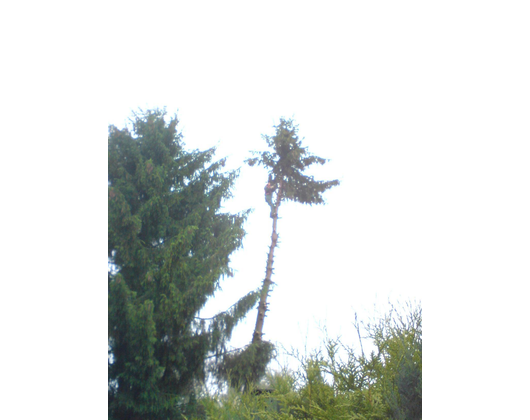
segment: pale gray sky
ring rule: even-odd
[[[430,102],[429,60],[435,56],[429,49],[429,40],[419,35],[429,22],[417,22],[396,6],[393,12],[343,6],[274,2],[258,7],[239,6],[237,14],[229,3],[176,7],[173,13],[153,17],[142,8],[126,8],[115,48],[131,64],[109,68],[113,82],[109,105],[109,121],[120,124],[133,106],[167,106],[169,111],[178,111],[187,146],[205,148],[217,144],[219,157],[228,156],[231,166],[241,166],[251,150],[261,150],[266,146],[260,134],[274,134],[273,126],[281,116],[294,117],[310,151],[331,161],[314,173],[325,179],[339,178],[343,184],[326,194],[328,205],[312,208],[296,204],[282,205],[279,229],[281,245],[275,254],[275,287],[270,300],[270,310],[265,325],[266,338],[289,346],[318,345],[322,339],[317,325],[324,323],[333,334],[347,334],[355,311],[369,311],[391,299],[420,299],[429,275],[426,265],[432,258],[427,243],[429,220],[427,200],[434,193],[428,179],[439,158],[429,154],[435,146],[425,131],[436,116],[425,104]],[[224,282],[222,291],[204,312],[226,309],[243,294],[257,287],[263,278],[272,222],[262,193],[267,174],[261,169],[243,168],[233,202],[226,204],[231,209],[255,208],[246,226],[245,248],[232,260],[237,276]],[[239,329],[233,342],[237,347],[249,343],[255,318],[252,312],[246,326]],[[135,30],[138,21],[143,21],[142,31]]]

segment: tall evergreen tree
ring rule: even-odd
[[[195,384],[205,376],[205,360],[209,354],[221,355],[234,327],[257,302],[259,292],[250,292],[226,311],[208,320],[200,320],[196,315],[218,288],[221,277],[233,275],[229,266],[231,254],[241,246],[244,234],[243,225],[249,212],[230,214],[220,212],[222,201],[230,197],[237,172],[223,172],[224,160],[213,161],[215,149],[186,151],[178,129],[176,116],[167,120],[164,110],[154,110],[133,115],[131,131],[110,126],[108,143],[108,216],[109,300],[109,419],[162,419],[173,418],[192,404]]]
[[[267,299],[271,288],[274,256],[274,250],[277,245],[279,236],[277,230],[278,212],[282,201],[287,200],[311,205],[325,203],[322,195],[325,191],[339,184],[339,180],[323,181],[316,181],[313,176],[303,174],[313,164],[325,164],[327,160],[308,153],[307,148],[303,147],[298,135],[298,128],[291,119],[281,118],[274,137],[263,135],[269,150],[262,152],[254,152],[257,157],[246,160],[250,167],[259,164],[268,169],[269,177],[270,191],[276,191],[276,199],[274,203],[271,199],[271,215],[273,219],[271,241],[266,266],[266,275],[262,286],[255,329],[253,334],[252,343],[258,343],[262,341],[264,321],[267,309]]]
[[[271,207],[272,228],[271,243],[266,263],[266,272],[260,292],[260,298],[256,323],[251,343],[243,350],[226,356],[220,372],[221,377],[229,378],[232,386],[248,389],[248,383],[256,383],[265,372],[266,367],[273,355],[273,344],[263,339],[263,327],[268,305],[267,301],[271,289],[274,257],[274,251],[278,243],[279,237],[277,230],[278,213],[282,201],[292,201],[304,204],[323,204],[324,200],[322,196],[325,191],[339,184],[339,180],[323,181],[318,181],[312,176],[303,173],[313,164],[325,164],[327,160],[308,153],[307,148],[303,147],[298,136],[298,127],[290,120],[281,118],[274,137],[263,135],[269,150],[261,152],[253,152],[256,157],[246,160],[250,166],[261,165],[268,169],[269,175],[269,182],[266,189],[266,199]]]

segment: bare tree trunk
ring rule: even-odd
[[[273,220],[271,242],[266,267],[266,276],[263,282],[263,286],[261,292],[260,301],[258,307],[258,312],[255,329],[253,334],[252,343],[257,343],[262,341],[264,319],[268,310],[267,307],[267,299],[270,292],[270,288],[273,283],[271,279],[273,270],[274,250],[278,241],[278,235],[276,231],[277,226],[278,210],[281,202],[282,194],[283,180],[280,180],[276,203],[273,210]]]

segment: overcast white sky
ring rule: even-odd
[[[120,54],[131,59],[130,66],[110,66],[112,81],[109,102],[109,122],[120,125],[135,107],[166,106],[172,112],[178,111],[187,146],[203,148],[218,145],[218,157],[228,156],[232,167],[242,166],[250,151],[265,148],[261,134],[274,134],[273,126],[281,116],[294,117],[310,151],[331,161],[317,175],[325,179],[341,179],[342,185],[326,195],[328,205],[321,208],[290,204],[282,206],[279,230],[282,245],[276,252],[274,281],[278,282],[270,300],[270,310],[265,325],[266,337],[289,347],[316,346],[322,341],[318,325],[324,323],[333,334],[348,334],[355,311],[364,311],[392,299],[422,299],[422,290],[431,276],[427,266],[433,258],[428,248],[430,217],[427,202],[433,194],[430,165],[437,164],[434,140],[426,134],[438,111],[429,109],[432,60],[439,61],[430,43],[436,42],[420,35],[430,23],[407,17],[409,11],[394,7],[386,10],[330,4],[266,3],[259,7],[221,2],[212,7],[194,6],[169,8],[164,15],[133,7],[123,10],[123,24],[117,25],[114,42]],[[262,170],[243,168],[233,202],[226,205],[232,209],[255,208],[246,227],[245,249],[232,260],[237,276],[223,283],[223,291],[204,313],[229,307],[239,296],[258,287],[263,278],[272,222],[262,193],[267,174]],[[255,313],[250,314],[247,326],[239,329],[233,342],[238,347],[250,342]]]

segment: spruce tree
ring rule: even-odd
[[[267,301],[272,283],[274,251],[278,243],[279,236],[277,230],[278,213],[282,201],[292,201],[310,205],[324,203],[323,193],[334,186],[339,185],[339,180],[323,181],[318,181],[312,176],[303,173],[313,164],[325,164],[328,160],[308,153],[307,148],[303,146],[298,134],[298,126],[294,124],[293,120],[281,118],[279,125],[275,126],[276,132],[274,136],[263,135],[269,150],[261,152],[254,152],[257,157],[248,159],[247,163],[251,166],[258,164],[264,166],[269,171],[269,181],[276,192],[276,199],[271,207],[272,227],[271,243],[266,264],[266,275],[262,286],[255,329],[253,334],[252,343],[258,343],[262,341],[264,320],[267,312]]]
[[[194,405],[194,386],[205,376],[205,361],[209,355],[221,355],[234,327],[257,302],[259,292],[252,292],[244,296],[226,311],[208,320],[200,320],[196,315],[218,288],[221,278],[233,275],[229,266],[231,254],[241,246],[244,234],[243,225],[249,213],[231,214],[221,212],[222,201],[230,198],[237,171],[223,172],[225,160],[213,161],[215,149],[187,151],[177,129],[178,121],[176,115],[167,121],[165,110],[153,110],[136,114],[132,118],[132,129],[109,126],[108,149],[108,169],[109,347],[109,419],[158,419],[177,418],[178,414],[189,412]]]
[[[229,378],[232,386],[245,390],[249,384],[258,382],[265,372],[266,367],[272,357],[274,349],[272,343],[263,339],[263,327],[268,305],[267,300],[271,291],[274,256],[274,251],[278,243],[279,237],[277,230],[278,217],[280,205],[284,201],[291,201],[310,205],[324,203],[323,193],[334,186],[339,185],[339,180],[321,181],[315,180],[313,176],[303,173],[313,164],[325,164],[328,160],[308,153],[307,148],[303,146],[298,134],[298,128],[291,119],[281,118],[279,124],[275,126],[276,132],[274,136],[262,135],[269,149],[262,152],[252,152],[256,157],[246,160],[251,167],[257,164],[265,167],[269,174],[269,197],[265,198],[271,206],[272,229],[271,242],[266,263],[265,277],[260,290],[260,298],[256,323],[251,342],[245,349],[226,356],[223,364],[219,373],[221,377]]]

